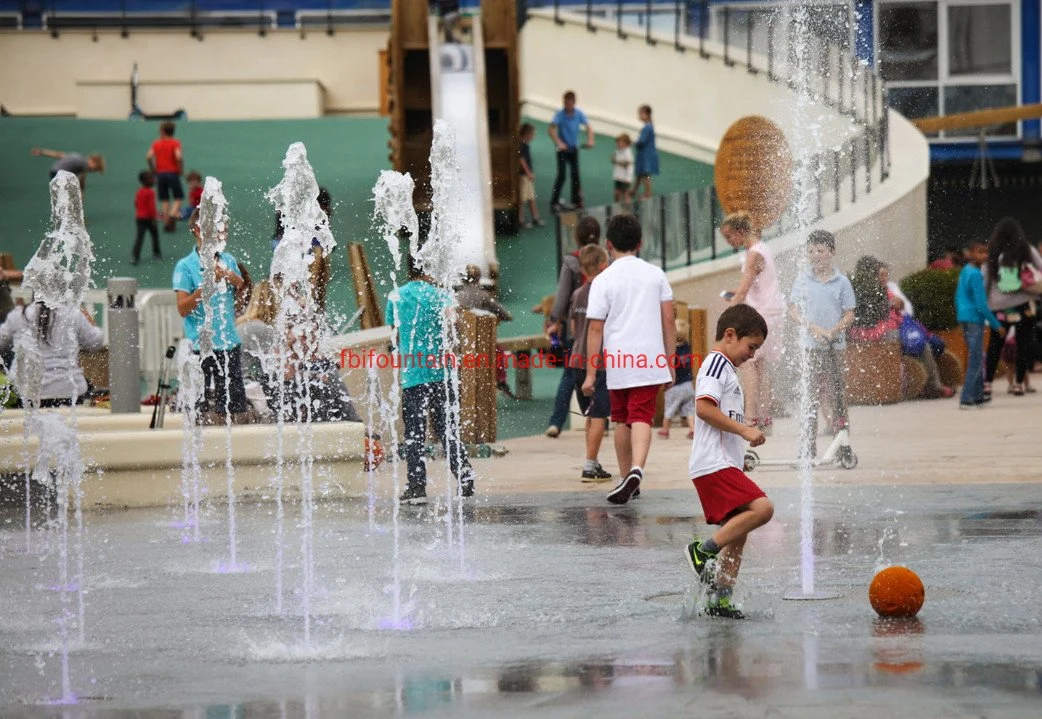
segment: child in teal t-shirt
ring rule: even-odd
[[[448,437],[446,429],[446,406],[448,401],[458,401],[450,383],[445,381],[445,352],[442,326],[452,318],[452,297],[447,291],[432,284],[410,257],[409,282],[392,293],[388,300],[385,314],[388,322],[397,334],[399,356],[393,360],[399,364],[402,387],[402,411],[405,428],[404,447],[407,467],[408,487],[399,498],[399,502],[412,505],[426,504],[426,472],[424,456],[427,442],[427,424],[429,420],[449,459],[451,471],[459,482],[460,496],[469,497],[474,494],[474,476],[465,448],[458,436]]]

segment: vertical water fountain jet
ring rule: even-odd
[[[401,265],[402,257],[400,242],[404,235],[410,243],[410,254],[416,253],[418,248],[419,223],[413,204],[414,182],[410,175],[391,171],[382,171],[374,188],[374,222],[378,224],[378,231],[388,246],[392,259],[390,275],[392,289],[387,299],[392,301],[397,298],[398,287],[397,268]],[[401,362],[391,361],[392,378],[386,398],[380,404],[381,419],[388,430],[389,452],[391,466],[393,499],[392,518],[393,559],[392,564],[392,617],[387,621],[381,623],[381,627],[398,630],[411,628],[409,621],[404,617],[401,599],[399,505],[397,499],[400,493],[400,447],[397,426],[401,403],[400,376]],[[391,346],[392,360],[399,355],[397,315],[391,333]]]
[[[440,118],[435,123],[430,158],[433,208],[429,238],[419,252],[421,264],[437,285],[448,292],[453,308],[456,304],[453,290],[465,273],[466,259],[461,244],[461,203],[462,181],[455,136],[450,125]],[[449,511],[446,518],[450,545],[453,538],[452,509],[455,500],[458,513],[456,527],[458,553],[461,571],[464,567],[463,505],[460,500],[462,477],[456,477],[451,470],[453,466],[461,466],[462,453],[459,368],[456,363],[443,362],[446,403],[445,409],[447,442],[447,454],[455,452],[456,457],[446,457],[446,489]],[[456,323],[448,318],[442,323],[442,346],[447,356],[458,346],[459,340]]]
[[[227,202],[223,194],[222,184],[216,177],[206,177],[199,209],[200,244],[199,249],[202,277],[202,305],[204,309],[204,322],[199,331],[199,355],[202,362],[218,360],[214,350],[214,337],[219,329],[226,333],[230,328],[224,326],[230,319],[223,313],[216,317],[213,303],[218,294],[223,294],[228,291],[226,279],[217,280],[215,271],[226,246],[228,223]],[[236,501],[234,482],[235,474],[232,452],[230,393],[230,375],[226,363],[223,368],[225,406],[223,410],[226,442],[225,467],[226,472],[229,555],[227,563],[218,565],[218,570],[225,572],[242,572],[247,568],[238,562],[237,552]],[[229,359],[228,353],[222,353],[223,361],[227,363]]]
[[[200,424],[199,405],[204,395],[204,378],[199,355],[195,354],[188,343],[182,343],[178,349],[177,361],[179,382],[176,397],[176,409],[183,414],[181,485],[184,513],[182,542],[201,542],[200,517],[201,485],[201,471],[200,456],[202,448],[202,430]]]
[[[811,226],[816,219],[817,189],[815,174],[821,171],[818,159],[823,148],[821,133],[820,109],[813,100],[810,88],[818,85],[810,78],[816,71],[811,59],[812,27],[809,8],[803,5],[792,8],[790,35],[790,62],[793,66],[791,87],[796,94],[792,126],[794,135],[793,204],[794,229],[803,244],[798,252],[798,274],[808,272],[809,262],[805,243]],[[800,419],[798,472],[800,480],[800,587],[783,598],[798,600],[831,599],[840,595],[818,591],[815,586],[814,525],[814,458],[810,451],[816,440],[808,431],[813,424],[811,414],[818,411],[811,399],[811,381],[812,369],[808,351],[801,348],[797,415]]]
[[[317,259],[314,249],[319,248],[324,256],[330,256],[336,245],[329,227],[328,218],[318,202],[319,188],[303,143],[294,143],[288,149],[282,164],[285,171],[283,179],[265,195],[275,207],[283,227],[282,237],[275,249],[270,270],[270,281],[281,297],[276,318],[276,328],[279,382],[284,387],[284,377],[289,376],[294,384],[293,415],[298,425],[298,456],[301,472],[302,517],[301,521],[302,585],[302,606],[305,648],[311,645],[311,602],[314,574],[313,541],[313,470],[314,454],[311,424],[314,409],[311,390],[317,380],[312,370],[313,360],[320,352],[327,330],[312,280],[312,265]],[[277,493],[281,508],[284,460],[280,457]],[[278,408],[281,450],[282,415],[286,412],[284,389],[280,395],[283,405]]]
[[[45,486],[52,486],[57,500],[59,593],[61,612],[58,620],[61,650],[61,703],[75,702],[69,670],[70,626],[71,621],[70,590],[75,588],[77,595],[77,627],[81,642],[85,639],[85,592],[82,493],[83,466],[78,440],[75,409],[76,392],[74,382],[71,397],[73,407],[68,423],[60,414],[39,412],[43,368],[39,342],[46,341],[61,344],[77,342],[75,324],[71,319],[84,303],[91,280],[93,249],[84,222],[81,192],[77,176],[61,170],[50,183],[52,227],[25,269],[23,286],[31,292],[40,312],[49,312],[53,322],[50,338],[43,338],[31,331],[23,333],[17,352],[14,381],[16,387],[28,401],[29,409],[26,431],[39,437],[39,450],[32,477]],[[76,577],[69,581],[69,496],[73,497],[76,522],[76,540],[74,546]]]

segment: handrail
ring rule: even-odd
[[[848,116],[861,129],[847,141],[806,158],[801,165],[813,196],[812,208],[815,221],[843,209],[843,186],[849,182],[850,203],[873,191],[872,172],[877,171],[880,185],[889,178],[889,127],[885,85],[874,70],[851,54],[852,49],[826,38],[814,38],[796,44],[796,33],[804,30],[793,25],[787,6],[778,6],[768,20],[765,54],[755,52],[751,26],[741,49],[746,57],[741,69],[752,74],[764,73],[770,82],[783,83]],[[646,38],[652,39],[652,14],[672,15],[674,45],[698,48],[701,59],[716,58],[737,69],[738,64],[732,56],[732,12],[743,10],[740,4],[712,3],[707,0],[673,0],[597,3],[598,13],[592,13],[593,0],[569,4],[553,0],[554,19],[563,25],[570,16],[589,25],[611,26],[622,40],[632,36],[623,29],[644,23]],[[644,257],[668,270],[717,258],[715,227],[721,213],[712,187],[664,195],[623,207],[615,204],[579,210],[578,216],[592,215],[604,221],[623,209],[639,215],[646,234]],[[556,216],[558,271],[572,245],[569,223]],[[764,233],[765,239],[785,233],[796,224],[791,210]],[[709,47],[714,4],[722,19],[721,38]],[[812,70],[836,56],[841,72],[819,76]],[[626,15],[634,15],[634,21],[623,22]],[[540,3],[529,2],[530,11]]]

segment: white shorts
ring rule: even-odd
[[[536,198],[534,184],[530,178],[525,175],[520,175],[520,202],[523,203],[537,199]]]
[[[664,402],[664,418],[668,420],[678,416],[691,417],[695,412],[695,401],[696,395],[694,386],[692,382],[688,381],[673,386],[665,391]]]

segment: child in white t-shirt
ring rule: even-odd
[[[639,221],[631,213],[611,217],[606,233],[607,246],[615,261],[592,281],[587,308],[586,378],[581,389],[586,396],[593,396],[597,369],[605,369],[610,405],[611,420],[615,423],[615,446],[622,480],[607,496],[609,503],[624,504],[639,493],[645,463],[649,452],[657,397],[662,386],[671,386],[676,378],[671,356],[675,353],[676,338],[672,290],[662,270],[637,257],[641,244],[642,233]]]
[[[616,149],[612,157],[614,189],[614,202],[618,203],[626,201],[632,197],[632,187],[635,177],[633,152],[631,146],[631,139],[628,134],[624,133],[616,137]]]
[[[738,304],[727,308],[718,319],[715,346],[702,363],[696,381],[695,433],[689,465],[689,474],[697,490],[707,523],[722,525],[708,540],[693,539],[686,547],[685,554],[693,570],[711,590],[706,613],[712,616],[743,618],[741,611],[731,604],[731,595],[741,563],[746,538],[751,531],[767,523],[773,516],[774,507],[762,490],[743,472],[745,445],[758,446],[766,441],[761,429],[745,424],[744,399],[736,368],[752,358],[767,338],[768,330],[766,320],[750,305]]]

